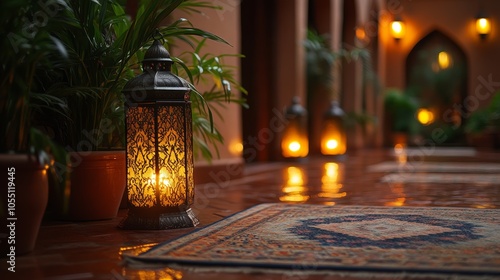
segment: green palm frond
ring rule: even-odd
[[[222,141],[222,137],[214,127],[214,114],[219,114],[212,105],[223,102],[235,102],[239,104],[245,104],[244,100],[235,95],[235,91],[247,93],[236,79],[232,68],[222,63],[224,57],[229,55],[215,56],[201,53],[206,40],[229,44],[224,39],[214,34],[195,27],[186,19],[171,20],[169,17],[174,10],[180,9],[190,13],[203,13],[202,8],[221,9],[207,1],[183,0],[157,1],[153,0],[141,0],[133,19],[126,14],[122,1],[116,0],[96,0],[90,1],[62,0],[69,8],[53,19],[50,24],[59,27],[52,33],[53,37],[62,43],[67,51],[67,58],[52,54],[50,58],[55,70],[43,70],[38,73],[37,89],[52,96],[64,99],[68,106],[71,120],[57,126],[68,129],[67,135],[58,140],[74,148],[83,138],[82,132],[98,131],[102,119],[112,120],[119,132],[123,123],[123,117],[116,108],[116,102],[122,100],[121,89],[128,80],[141,72],[141,61],[146,50],[152,42],[154,34],[159,31],[166,42],[171,46],[182,40],[193,49],[178,57],[172,57],[175,63],[172,71],[188,80],[192,88],[193,118],[194,130],[198,131],[200,149]],[[116,143],[116,137],[102,134],[95,137],[103,140],[102,146],[110,146],[109,142]],[[195,87],[199,83],[211,83],[215,86],[208,92],[198,92]],[[209,150],[204,150],[203,157],[210,156]],[[97,149],[101,146],[96,142],[91,149]]]

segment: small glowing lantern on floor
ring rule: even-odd
[[[307,122],[307,113],[305,109],[300,105],[300,101],[298,97],[294,97],[291,106],[287,108],[285,116],[287,120],[287,124],[284,131],[283,136],[281,143],[282,153],[283,157],[288,158],[299,158],[306,157],[309,151],[308,142],[307,125],[306,120]]]
[[[129,213],[119,226],[125,229],[167,229],[197,226],[198,222],[190,207],[194,200],[193,155],[191,102],[189,98],[190,87],[186,81],[170,72],[172,61],[168,52],[163,46],[159,40],[155,40],[146,53],[143,62],[143,73],[129,81],[124,87],[126,123],[127,193]]]
[[[340,155],[345,154],[346,150],[346,134],[345,129],[343,124],[344,112],[339,106],[337,101],[333,101],[330,107],[325,115],[324,120],[323,128],[321,136],[321,153],[324,155]]]

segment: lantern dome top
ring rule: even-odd
[[[326,111],[325,116],[328,117],[343,117],[345,114],[341,107],[339,105],[338,101],[332,101],[330,106],[328,110]]]
[[[171,72],[171,66],[173,63],[169,53],[159,40],[155,39],[152,45],[146,52],[143,61],[143,73],[127,82],[122,91],[131,98],[138,102],[142,101],[161,100],[189,100],[190,85],[187,81]]]
[[[159,40],[155,39],[150,47],[146,52],[144,56],[143,63],[153,61],[165,61],[172,62],[172,60],[169,53]]]
[[[292,104],[288,107],[286,111],[286,115],[291,116],[303,116],[307,114],[307,112],[305,108],[300,104],[300,98],[297,96],[295,96],[292,100]]]

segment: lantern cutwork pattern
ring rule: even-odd
[[[194,177],[191,102],[189,98],[190,87],[186,81],[170,72],[172,61],[168,52],[163,46],[159,40],[155,40],[144,56],[142,74],[130,80],[125,86],[123,90],[125,97],[127,173],[127,196],[129,211],[128,216],[121,222],[120,227],[126,229],[166,229],[196,226],[199,222],[190,207],[194,201]]]

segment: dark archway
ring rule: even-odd
[[[408,55],[406,62],[406,73],[407,85],[405,93],[413,97],[417,100],[419,107],[432,112],[433,118],[429,124],[420,124],[418,133],[423,141],[432,142],[436,145],[463,145],[465,142],[463,130],[464,113],[460,107],[467,95],[467,74],[468,68],[466,55],[462,48],[449,37],[440,31],[434,30],[424,37],[416,44]]]

